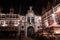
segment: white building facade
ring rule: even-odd
[[[24,16],[18,14],[14,14],[14,9],[12,8],[10,8],[10,12],[6,14],[2,13],[1,11],[2,9],[0,7],[0,29],[1,28],[2,28],[2,29],[1,29],[0,30],[3,31],[1,30],[3,29],[4,31],[18,31],[17,36],[22,35],[28,37],[26,36],[31,36],[32,35],[40,29],[42,28],[41,17],[42,16],[39,16],[35,15],[34,10],[33,12],[31,5],[29,10],[28,10],[26,15]],[[8,29],[4,29],[3,28],[5,28],[6,28]]]
[[[24,34],[26,37],[34,33],[35,32],[37,32],[40,28],[41,30],[42,25],[41,20],[41,16],[39,16],[35,15],[34,11],[33,11],[31,6],[29,10],[28,10],[26,15],[24,16],[20,16],[21,18],[21,24],[20,28],[21,26],[21,31],[24,31],[25,34]]]

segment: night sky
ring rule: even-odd
[[[3,7],[2,13],[3,12],[4,13],[8,13],[9,12],[9,8],[12,7],[15,9],[15,13],[18,13],[20,8],[21,13],[20,11],[21,16],[22,15],[25,15],[27,11],[29,8],[29,6],[32,6],[34,11],[35,11],[36,16],[37,15],[41,15],[41,11],[42,7],[46,7],[48,2],[49,1],[51,3],[54,1],[50,0],[4,0],[0,0],[0,6]]]

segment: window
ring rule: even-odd
[[[6,15],[6,18],[9,18],[9,15]]]
[[[2,15],[2,18],[5,18],[5,15]]]
[[[3,26],[7,26],[7,25],[5,20],[0,20],[0,25]]]
[[[2,26],[7,26],[6,21],[4,19]]]
[[[12,18],[13,18],[11,14],[9,17]]]
[[[1,25],[5,24],[4,23],[4,21],[1,21]]]
[[[12,17],[15,18],[15,15]]]
[[[12,15],[12,18],[18,18],[18,15]]]
[[[13,23],[11,22],[13,21],[9,21],[9,24]]]
[[[30,17],[28,17],[27,22],[31,23],[30,22]]]
[[[16,15],[16,18],[18,18],[18,15]]]
[[[6,21],[6,24],[9,24],[9,21]]]
[[[9,21],[9,24],[14,24],[14,21]]]
[[[52,16],[50,16],[49,15],[48,20],[49,25],[52,25],[54,22],[54,20]]]
[[[18,26],[19,25],[19,21],[17,20],[15,21],[14,22],[14,26]]]
[[[48,27],[49,26],[48,21],[49,20],[45,20],[44,22],[46,27]]]
[[[34,23],[34,17],[32,17],[31,22]]]
[[[4,22],[0,20],[0,25],[3,25]]]
[[[56,20],[58,23],[59,25],[60,23],[60,15],[57,15]]]
[[[54,9],[55,11],[56,17],[55,21],[56,19],[57,24],[60,24],[60,5],[59,5]]]

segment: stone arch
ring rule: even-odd
[[[27,29],[27,36],[30,37],[35,33],[34,27],[33,26],[29,26]]]

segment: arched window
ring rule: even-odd
[[[27,22],[31,23],[30,22],[30,17],[28,17],[27,20]]]
[[[31,20],[32,23],[34,23],[34,17],[32,17]]]

